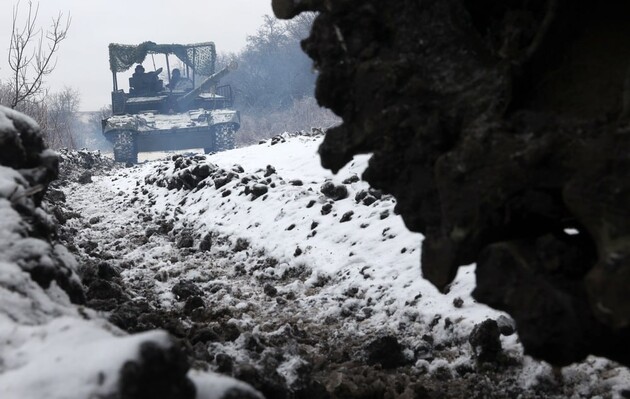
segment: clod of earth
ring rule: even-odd
[[[357,175],[353,175],[349,177],[345,179],[344,179],[342,183],[345,184],[350,184],[358,182],[360,180],[358,176]]]
[[[403,353],[403,348],[395,337],[391,336],[384,336],[376,339],[369,344],[366,349],[368,359],[367,360],[369,364],[379,363],[384,369],[393,369],[407,364],[408,362]]]
[[[194,283],[190,281],[181,281],[173,286],[172,290],[173,294],[175,294],[177,298],[181,300],[185,300],[193,296],[202,296],[203,294],[200,288]]]
[[[247,194],[251,194],[252,196],[252,201],[265,194],[268,192],[268,186],[263,184],[254,184],[246,187],[245,193]]]
[[[320,191],[327,197],[336,201],[344,199],[348,197],[348,192],[347,188],[343,185],[336,185],[331,182],[326,182],[321,186]]]
[[[140,359],[136,361],[130,361],[125,364],[120,372],[119,392],[121,398],[138,399],[163,398],[175,397],[185,399],[195,399],[197,390],[191,380],[186,376],[189,366],[185,354],[174,345],[166,349],[162,348],[151,342],[140,345]]]
[[[273,166],[269,165],[267,165],[264,175],[264,177],[268,177],[274,174],[276,174],[276,170]]]
[[[85,184],[92,183],[92,174],[89,172],[87,171],[83,173],[78,177],[78,182],[82,184]]]
[[[176,244],[177,248],[192,248],[194,245],[194,240],[191,233],[189,232],[185,232],[179,237]]]
[[[477,325],[473,329],[469,337],[469,342],[473,348],[476,357],[479,362],[496,362],[498,357],[502,351],[502,347],[500,339],[500,331],[497,322],[491,319],[488,319]]]
[[[442,290],[449,286],[459,266],[477,262],[476,299],[512,315],[526,352],[560,366],[582,360],[589,354],[602,355],[630,366],[630,298],[630,212],[630,162],[627,154],[630,147],[630,53],[626,50],[630,39],[630,3],[587,0],[512,1],[400,1],[360,0],[338,1],[308,0],[272,0],[274,11],[279,18],[290,18],[304,11],[318,11],[310,36],[301,44],[319,71],[316,94],[319,103],[343,117],[343,124],[329,130],[319,150],[323,166],[337,172],[357,154],[374,153],[363,176],[371,185],[397,197],[397,210],[411,230],[423,233],[422,267],[424,276]]]
[[[207,233],[202,239],[199,245],[199,249],[202,251],[208,251],[211,249],[212,245],[212,235],[211,233]]]
[[[344,213],[341,219],[340,218],[340,223],[344,223],[349,221],[352,220],[352,215],[353,217],[354,213],[353,211],[349,211],[345,213]]]
[[[326,215],[330,213],[331,212],[333,207],[332,204],[328,203],[323,205],[320,212],[322,215]]]
[[[12,248],[25,247],[10,257],[26,272],[30,274],[31,278],[46,290],[54,282],[67,293],[73,303],[85,303],[85,295],[76,273],[74,265],[68,262],[66,254],[68,250],[55,247],[56,227],[47,220],[47,215],[39,209],[50,183],[57,178],[59,171],[57,155],[46,148],[37,124],[30,118],[13,110],[0,106],[0,179],[3,189],[0,195],[3,205],[1,211],[6,218],[14,211],[23,221],[19,231],[13,232],[24,238],[32,238],[38,245],[32,243],[26,246],[19,242],[10,243]],[[52,196],[63,202],[65,196],[53,191]]]

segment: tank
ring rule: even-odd
[[[230,85],[219,85],[221,78],[238,67],[234,62],[215,72],[216,53],[214,44],[210,42],[194,44],[156,44],[150,41],[137,45],[109,44],[110,68],[113,75],[112,116],[101,121],[105,138],[113,145],[115,161],[136,164],[140,152],[183,150],[202,148],[207,153],[232,149],[235,145],[235,134],[240,127],[240,113],[233,108],[233,95]],[[142,64],[149,55],[153,61],[156,54],[163,55],[166,61],[166,85],[163,80],[163,67],[146,73]],[[135,65],[136,70],[130,79],[128,92],[118,88],[118,73],[131,69]],[[179,63],[178,68],[170,68],[174,56]]]

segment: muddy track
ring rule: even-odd
[[[363,299],[360,292],[346,292],[342,295],[326,294],[326,288],[336,283],[325,279],[309,286],[303,283],[312,278],[310,265],[287,270],[265,252],[263,242],[252,242],[215,232],[202,236],[180,219],[181,207],[158,207],[156,195],[145,187],[144,177],[135,170],[114,168],[91,178],[91,184],[71,183],[62,188],[68,201],[58,209],[67,219],[59,234],[79,260],[88,306],[106,313],[110,321],[128,332],[139,332],[157,328],[166,330],[179,340],[191,359],[194,368],[209,369],[249,382],[269,398],[374,398],[387,397],[418,398],[502,398],[507,397],[542,398],[570,396],[579,380],[555,380],[552,373],[542,374],[526,387],[523,383],[524,358],[517,352],[502,353],[490,362],[480,363],[474,360],[468,337],[453,328],[453,320],[437,317],[428,325],[412,317],[387,331],[377,320],[371,324],[369,311],[357,306]],[[346,307],[340,315],[322,317],[321,309],[334,306]],[[591,394],[607,392],[603,386],[592,390]]]

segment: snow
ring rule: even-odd
[[[18,172],[13,169],[6,167],[0,165],[0,197],[4,198],[17,197],[24,191],[23,186],[17,183],[24,183],[24,179]]]
[[[92,397],[106,397],[116,391],[121,368],[128,361],[138,360],[139,345],[146,342],[153,342],[165,348],[173,344],[166,332],[157,330],[141,334],[127,335],[90,310],[72,305],[65,294],[54,282],[45,290],[35,283],[25,271],[14,262],[18,254],[32,253],[36,256],[44,253],[48,248],[44,242],[36,239],[19,239],[20,218],[6,209],[6,200],[0,198],[0,219],[3,225],[0,235],[0,397],[5,399],[80,399]],[[189,376],[198,386],[200,399],[221,398],[220,393],[239,386],[246,391],[252,391],[246,386],[233,379],[206,372],[191,371]],[[62,246],[54,249],[63,257],[71,257]],[[13,236],[6,235],[13,228]]]
[[[231,389],[239,388],[243,391],[252,393],[252,397],[264,398],[258,393],[251,390],[248,385],[237,381],[236,382],[231,378],[218,375],[212,376],[212,378],[208,378],[208,374],[197,371],[192,371],[189,376],[197,387],[197,399],[221,399],[224,395],[228,394]]]
[[[127,103],[136,103],[151,102],[155,102],[163,100],[168,97],[166,96],[154,96],[150,97],[131,97],[127,99]]]
[[[134,350],[140,341],[153,340],[163,341],[167,335],[159,332],[123,338],[114,338],[122,333],[98,318],[86,320],[94,316],[93,312],[81,312],[70,303],[65,293],[54,282],[45,290],[33,281],[27,271],[35,259],[39,265],[52,265],[51,255],[56,253],[67,261],[67,266],[74,266],[71,257],[63,247],[53,247],[43,240],[25,237],[28,228],[6,198],[0,198],[0,218],[3,227],[0,231],[0,398],[83,398],[98,394],[111,393],[117,380],[117,374],[124,361],[135,359]],[[13,175],[4,168],[0,176]],[[111,351],[112,346],[116,347],[117,351]]]
[[[221,99],[226,97],[213,93],[200,93],[198,97],[205,99]]]
[[[205,290],[212,288],[214,306],[229,306],[242,311],[243,316],[229,321],[255,334],[265,331],[267,321],[285,314],[289,309],[262,293],[262,285],[269,284],[276,288],[280,297],[293,292],[297,297],[291,304],[291,319],[304,328],[326,327],[328,320],[335,320],[338,335],[368,338],[386,334],[395,334],[407,348],[417,348],[425,331],[430,331],[437,343],[455,340],[462,343],[450,359],[418,360],[415,367],[434,373],[445,367],[452,370],[459,365],[472,363],[467,337],[474,325],[488,318],[497,319],[502,313],[475,302],[470,294],[475,284],[474,265],[461,267],[447,294],[440,293],[420,276],[420,246],[423,236],[408,231],[400,217],[394,214],[395,198],[386,195],[368,206],[355,202],[355,194],[370,188],[363,180],[346,184],[350,196],[334,202],[320,192],[322,185],[329,181],[337,185],[353,175],[360,176],[367,166],[369,155],[357,157],[335,176],[322,168],[317,153],[322,137],[284,135],[286,141],[275,145],[271,142],[214,154],[201,161],[213,170],[238,171],[239,176],[218,189],[211,182],[192,190],[172,190],[144,182],[176,178],[179,173],[171,160],[147,162],[131,169],[118,169],[110,176],[94,176],[94,184],[72,186],[73,205],[84,215],[99,216],[103,221],[91,227],[80,239],[100,239],[117,243],[103,249],[136,266],[123,272],[124,280],[134,287],[148,286],[151,293],[137,294],[156,298],[160,307],[167,309],[181,306],[171,291],[174,284],[181,280],[195,281]],[[564,368],[564,377],[586,394],[598,389],[619,396],[619,389],[630,386],[630,373],[626,369],[604,360],[591,357],[584,363]],[[154,235],[141,245],[131,245],[132,237],[144,237],[145,229],[133,227],[142,216],[157,221],[175,221],[174,232],[194,231],[195,245],[189,253],[177,247],[174,240]],[[506,352],[524,360],[516,379],[525,389],[554,374],[549,366],[523,355],[517,336],[501,337]],[[299,353],[287,353],[276,370],[289,385],[293,384],[304,361]],[[246,360],[238,350],[246,338],[243,333],[234,343],[210,344],[208,351],[226,353],[238,360]],[[253,187],[264,180],[270,164],[276,171],[266,178],[267,193],[259,197],[244,193],[245,186]],[[207,256],[196,251],[200,237],[213,236],[212,248]],[[202,391],[208,386],[193,370],[191,377]],[[284,326],[265,335],[269,339],[285,330]],[[322,206],[332,205],[330,214],[322,214]],[[244,184],[241,179],[253,176],[258,179]],[[352,211],[351,220],[342,222],[342,217]],[[462,299],[462,307],[454,307],[454,299]],[[238,266],[245,271],[242,276],[234,272]],[[238,243],[248,243],[239,250],[234,249]],[[300,179],[303,185],[293,185],[291,181]],[[229,284],[237,288],[221,289]],[[207,384],[218,384],[212,378]]]
[[[219,194],[228,190],[234,190],[238,180],[229,183],[218,191],[211,190],[168,192],[164,189],[157,190],[155,212],[163,212],[171,205],[187,199],[181,218],[188,222],[188,227],[203,234],[211,232],[246,239],[256,247],[264,248],[266,254],[279,260],[280,268],[270,270],[279,278],[283,269],[292,269],[311,264],[313,271],[311,278],[305,282],[304,290],[323,277],[334,279],[335,284],[330,284],[323,296],[338,296],[354,286],[365,297],[379,298],[375,304],[376,316],[366,322],[395,329],[407,310],[405,304],[421,294],[418,306],[423,308],[422,317],[431,319],[437,314],[448,313],[450,318],[467,328],[489,317],[496,318],[500,314],[484,305],[476,304],[469,294],[474,286],[474,266],[462,268],[448,295],[441,294],[428,282],[420,277],[419,267],[421,235],[407,231],[401,218],[392,214],[395,201],[392,197],[369,206],[356,206],[353,194],[369,187],[361,181],[349,185],[352,193],[348,198],[335,202],[331,215],[321,215],[320,208],[328,200],[319,191],[322,184],[329,180],[338,184],[351,175],[360,175],[367,165],[368,155],[356,158],[336,176],[321,167],[316,152],[321,138],[299,137],[274,146],[269,143],[215,154],[208,159],[220,168],[231,169],[235,164],[242,166],[247,174],[260,174],[269,163],[286,182],[296,179],[303,180],[304,186],[281,185],[279,190],[270,190],[267,200],[258,199],[251,201],[248,197],[232,195],[226,199]],[[127,181],[116,181],[108,190],[118,191],[133,188]],[[137,178],[156,170],[158,166],[146,165],[136,170]],[[355,212],[351,221],[340,224],[340,218],[348,211]],[[464,298],[464,306],[459,309],[453,308],[452,301],[458,297]],[[312,236],[311,224],[317,222],[317,234]],[[321,317],[333,314],[341,309],[329,309]],[[293,256],[298,246],[304,252],[298,257]],[[310,200],[317,202],[315,206],[305,208]],[[391,216],[381,220],[382,212],[388,212]]]
[[[300,357],[296,356],[292,356],[278,367],[277,371],[286,381],[289,386],[293,385],[297,381],[298,377],[295,370],[302,366],[306,364]]]
[[[2,342],[11,342],[11,347],[4,351],[4,361],[8,371],[4,372],[0,381],[0,393],[6,398],[39,399],[43,397],[54,399],[71,397],[85,398],[115,393],[119,370],[126,361],[136,360],[139,344],[148,341],[156,342],[166,347],[170,344],[166,332],[156,331],[128,336],[116,337],[102,325],[82,321],[72,317],[58,317],[41,326],[21,326],[10,331],[2,331]]]
[[[39,125],[32,118],[26,115],[4,106],[0,105],[0,132],[13,131],[16,124],[27,126],[34,130],[39,130]]]
[[[182,129],[192,127],[201,127],[221,123],[240,123],[238,112],[231,110],[210,110],[198,109],[182,113],[168,114],[157,114],[150,112],[143,113],[135,115],[116,115],[107,119],[106,131],[114,129],[126,129],[137,130],[140,132],[148,132],[158,130]]]
[[[62,281],[70,285],[79,283],[76,271],[78,265],[73,255],[63,246],[57,243],[50,233],[54,228],[52,217],[31,198],[33,194],[41,191],[42,187],[31,187],[19,171],[0,165],[0,399],[80,399],[112,396],[117,393],[121,369],[126,362],[139,360],[140,344],[150,342],[165,350],[174,344],[167,332],[156,330],[130,336],[105,320],[105,316],[87,308],[71,303],[67,293],[58,286],[56,281]],[[36,138],[38,127],[31,118],[0,106],[0,133],[8,138],[20,136],[15,126],[19,126],[21,132],[33,133],[32,141]],[[191,372],[191,377],[205,388],[215,386],[224,390],[243,386],[242,383],[211,373]],[[62,274],[63,279],[39,284],[30,275],[36,268],[44,275]],[[55,155],[51,150],[43,150],[39,157],[49,157]],[[205,397],[214,398],[213,394],[205,392]]]

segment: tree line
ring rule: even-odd
[[[317,73],[312,66],[312,62],[301,49],[300,42],[308,36],[316,14],[306,13],[286,22],[270,16],[265,16],[262,24],[254,34],[248,36],[246,46],[241,52],[234,54],[219,54],[218,65],[220,67],[232,60],[238,61],[239,68],[224,79],[222,83],[230,84],[236,93],[235,108],[241,111],[242,119],[241,131],[237,134],[242,144],[251,142],[287,131],[307,130],[313,127],[328,127],[339,122],[338,118],[329,111],[319,107],[314,98],[314,90]]]

